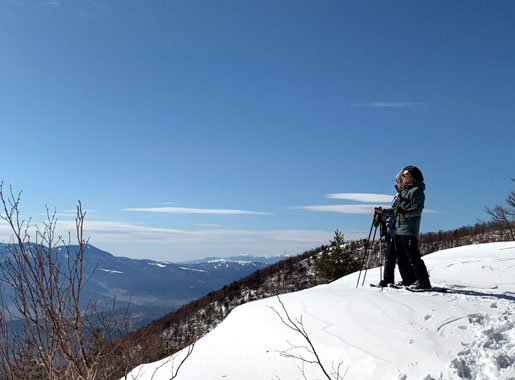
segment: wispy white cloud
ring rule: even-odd
[[[349,214],[370,214],[374,212],[374,207],[389,207],[389,205],[381,204],[355,204],[351,205],[321,205],[303,206],[293,207],[296,209],[300,209],[309,211],[320,212],[335,212]]]
[[[429,209],[424,209],[423,212],[425,213],[429,213],[438,214],[443,213],[442,211]]]
[[[311,243],[326,242],[332,235],[333,231],[297,229],[263,230],[229,229],[220,229],[207,228],[195,230],[191,230],[144,226],[129,222],[113,221],[86,221],[84,225],[84,235],[92,239],[93,244],[100,242],[144,242],[167,243],[193,243],[224,244],[228,242],[248,242],[252,241],[257,244],[268,241],[313,242]],[[68,232],[75,230],[75,221],[58,221],[56,235],[68,236]],[[0,224],[0,237],[7,241],[12,232],[5,222]]]
[[[392,206],[389,204],[378,204],[364,204],[342,205],[321,205],[305,206],[293,207],[296,209],[300,209],[315,212],[335,212],[347,214],[372,214],[374,211],[374,207],[388,208]],[[426,213],[440,213],[440,211],[428,209],[424,209],[423,212]]]
[[[144,226],[129,222],[117,221],[110,221],[86,220],[84,226],[84,236],[90,239],[90,244],[105,249],[118,256],[141,257],[163,260],[184,260],[188,258],[218,255],[222,257],[246,253],[260,255],[275,255],[285,253],[298,253],[328,243],[334,234],[334,230],[290,229],[264,230],[246,229],[211,228],[207,227],[191,230]],[[75,221],[58,221],[56,234],[67,238],[70,231],[74,237]],[[12,232],[5,222],[0,222],[0,241],[9,242]],[[366,231],[352,230],[344,230],[346,240],[360,239],[365,236]],[[36,232],[32,228],[29,233],[34,237]]]
[[[333,199],[340,199],[356,201],[363,202],[371,203],[382,202],[391,202],[393,198],[393,195],[382,194],[366,193],[337,193],[335,194],[330,194],[326,195],[326,198]]]
[[[54,211],[50,209],[48,213],[43,213],[43,212],[36,214],[39,216],[49,216],[47,215],[54,216],[54,215],[58,218],[62,217],[69,218],[75,218],[77,215],[77,210],[63,210],[60,212],[54,212]],[[95,214],[99,214],[99,211],[95,210],[87,209],[89,210],[83,210],[81,211],[87,215]]]
[[[421,106],[425,103],[419,102],[395,102],[383,101],[379,101],[377,102],[364,103],[356,104],[356,106],[366,107],[381,108],[405,108]]]
[[[152,208],[129,208],[123,209],[124,211],[145,212],[159,213],[182,214],[205,214],[228,215],[271,215],[270,213],[253,211],[246,210],[226,209],[204,209],[196,208],[174,207],[154,207]]]
[[[51,216],[55,215],[57,217],[76,217],[76,214],[70,213],[66,213],[62,212],[64,213],[52,213],[50,214]],[[49,214],[44,213],[39,213],[36,215],[41,216],[45,216],[45,217]]]
[[[391,202],[394,196],[390,194],[362,193],[333,193],[324,196],[329,199],[337,199],[361,202],[366,202],[358,204],[322,205],[313,205],[292,207],[295,209],[305,210],[315,212],[334,212],[346,214],[370,214],[374,212],[374,208],[377,207],[387,208],[391,207]],[[439,211],[428,209],[424,209],[424,213],[439,213]]]

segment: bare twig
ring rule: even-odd
[[[104,359],[110,354],[108,347],[112,339],[112,329],[118,326],[114,314],[114,302],[111,311],[98,310],[94,302],[84,302],[82,295],[92,274],[85,275],[84,260],[88,239],[83,238],[84,214],[80,201],[77,206],[76,227],[77,249],[72,249],[69,238],[66,243],[62,237],[56,235],[56,212],[50,212],[47,206],[46,218],[41,227],[35,226],[35,242],[31,241],[29,228],[30,224],[21,218],[19,209],[21,193],[15,195],[11,187],[7,199],[0,183],[0,199],[3,210],[0,216],[9,226],[13,235],[8,246],[9,253],[0,265],[0,280],[11,294],[9,306],[3,296],[0,301],[0,378],[11,380],[38,378],[76,380],[89,380],[104,379],[112,364]],[[66,261],[62,255],[67,255]]]
[[[511,191],[507,198],[505,200],[506,205],[499,204],[493,208],[485,207],[485,211],[491,216],[493,221],[499,226],[498,234],[499,234],[501,238],[505,238],[508,240],[515,240],[515,191]],[[512,178],[512,181],[515,182],[515,178]]]
[[[298,334],[301,335],[306,345],[294,345],[288,341],[290,348],[286,350],[280,351],[281,356],[288,358],[299,360],[302,366],[299,369],[303,377],[307,380],[305,372],[305,364],[313,364],[318,366],[327,380],[339,380],[343,379],[347,371],[342,375],[340,374],[340,370],[343,363],[339,363],[336,369],[333,367],[333,372],[329,373],[324,366],[311,338],[310,337],[305,328],[302,316],[298,319],[293,320],[281,299],[277,296],[278,301],[281,306],[283,314],[272,307],[271,308],[279,318],[284,325]],[[305,350],[305,354],[301,352]]]
[[[171,371],[171,378],[168,380],[172,380],[176,378],[178,374],[181,367],[192,354],[196,343],[199,337],[195,336],[193,340],[193,343],[188,346],[186,353],[183,359],[179,363],[175,368],[175,362],[176,357],[173,355],[170,356],[165,360],[157,367],[155,368],[151,377],[151,380],[153,380],[158,370],[167,365],[171,366],[170,373]]]

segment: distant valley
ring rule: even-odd
[[[174,263],[157,261],[145,259],[132,259],[124,257],[118,257],[88,244],[85,255],[84,264],[84,273],[88,274],[94,272],[85,289],[82,300],[96,300],[99,306],[111,307],[115,296],[117,313],[125,313],[128,303],[132,328],[138,328],[167,313],[176,309],[180,306],[205,295],[247,275],[283,259],[281,256],[269,258],[265,257],[243,256],[232,257],[223,259],[214,257],[188,262]],[[66,249],[59,246],[56,250],[61,261],[66,259]],[[0,245],[0,257],[4,257],[9,254],[8,245]],[[71,246],[69,251],[74,252],[79,247]]]

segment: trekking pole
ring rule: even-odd
[[[365,268],[364,276],[363,277],[362,286],[364,285],[367,272],[370,260],[370,256],[371,250],[369,250],[367,262],[367,264]],[[374,232],[372,240],[370,245],[372,248],[373,250],[373,243],[374,243],[377,230],[377,225],[374,230]]]
[[[383,258],[383,248],[385,243],[386,245],[387,231],[387,225],[385,220],[383,219],[380,224],[380,230],[379,247],[379,251],[380,273],[380,282],[383,278],[383,266],[384,264],[386,270],[386,256],[385,254]]]
[[[370,229],[369,234],[367,240],[365,244],[365,248],[362,257],[360,269],[357,282],[356,284],[356,288],[358,287],[360,280],[361,275],[363,268],[366,256],[366,254],[372,231],[374,225],[374,221],[373,219]]]
[[[382,275],[383,267],[383,262],[384,262],[382,249],[383,245],[383,241],[382,237],[380,237],[379,244],[380,266],[380,282],[383,278],[383,273]]]

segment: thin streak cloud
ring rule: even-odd
[[[356,205],[323,205],[303,206],[295,207],[295,209],[299,209],[304,210],[318,212],[335,212],[347,214],[370,214],[374,212],[374,207],[389,207],[389,205],[379,204],[371,205],[373,204],[360,204]]]
[[[124,211],[143,212],[161,213],[180,214],[199,214],[222,215],[272,215],[271,213],[252,211],[247,210],[225,209],[204,209],[196,208],[174,207],[155,207],[153,208],[129,208],[123,209]]]
[[[342,199],[356,201],[369,203],[384,202],[391,202],[393,198],[393,195],[382,194],[364,193],[338,193],[334,194],[330,194],[326,195],[326,198],[333,199]]]
[[[94,221],[85,221],[84,228],[84,235],[90,237],[93,245],[103,242],[154,242],[158,243],[169,242],[173,243],[188,242],[224,243],[228,241],[252,241],[258,245],[264,241],[290,241],[327,242],[332,235],[333,231],[296,229],[261,230],[203,228],[195,230],[176,229],[170,228],[145,226],[129,222],[115,221]],[[75,221],[57,221],[57,235],[66,236],[69,231],[75,230]],[[0,224],[0,237],[7,241],[12,231],[5,222]],[[353,234],[358,234],[362,231],[353,231]]]
[[[357,104],[357,106],[365,107],[380,108],[405,108],[421,106],[425,103],[417,102],[390,102],[382,101],[380,102],[374,102],[362,104]]]
[[[298,209],[310,211],[315,212],[334,212],[346,214],[374,214],[374,207],[390,208],[392,206],[389,204],[356,204],[354,205],[322,205],[304,206],[294,207],[294,209]],[[440,211],[428,209],[424,209],[423,212],[426,213],[440,213]]]

